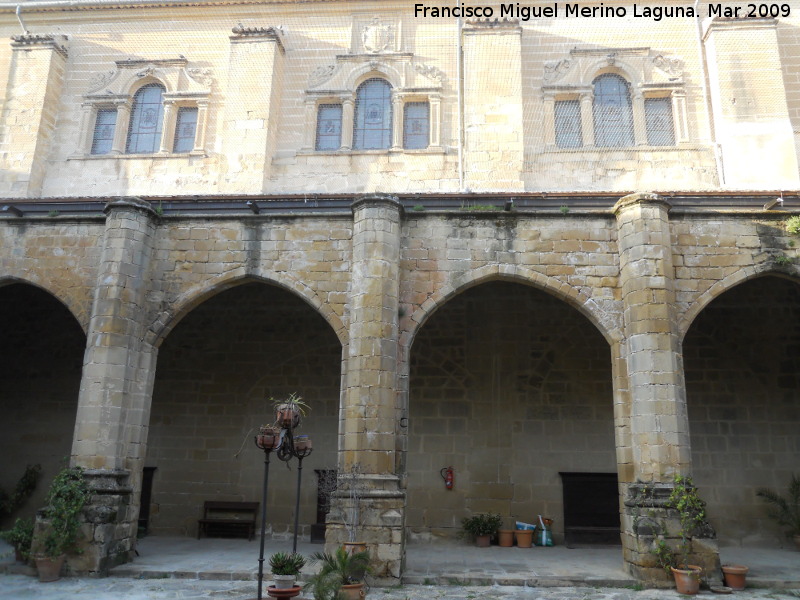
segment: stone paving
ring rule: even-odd
[[[256,582],[251,581],[230,581],[166,579],[137,579],[114,577],[102,579],[64,578],[56,582],[40,583],[33,577],[21,575],[0,575],[0,598],[7,600],[35,599],[40,600],[221,600],[248,600],[257,596]],[[676,600],[683,597],[673,590],[639,590],[631,588],[559,587],[538,588],[514,586],[407,585],[393,588],[372,588],[366,596],[372,600],[611,600]],[[800,590],[749,589],[730,595],[737,600],[800,600]],[[703,590],[698,598],[717,596]]]

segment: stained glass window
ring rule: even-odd
[[[594,79],[594,96],[593,105],[595,136],[595,145],[599,147],[625,147],[634,145],[632,110],[629,83],[617,74],[604,74]]]
[[[176,122],[175,134],[173,148],[173,152],[179,153],[183,153],[192,151],[194,147],[197,124],[198,110],[196,107],[181,107],[178,112]]]
[[[391,86],[387,81],[377,78],[371,78],[359,86],[356,97],[353,143],[354,149],[387,149],[391,146],[392,128]]]
[[[342,108],[342,104],[323,104],[318,107],[316,141],[315,146],[315,150],[326,151],[338,150],[341,146]]]
[[[92,141],[91,154],[98,155],[109,154],[112,149],[116,125],[117,113],[116,109],[99,109],[97,113]]]
[[[555,137],[556,145],[561,148],[576,148],[583,146],[581,123],[580,104],[578,100],[555,101]]]
[[[429,104],[426,102],[411,102],[405,104],[404,111],[404,122],[403,126],[404,148],[409,149],[423,149],[428,147],[429,143]]]
[[[134,97],[126,148],[127,153],[142,154],[156,153],[160,146],[163,121],[163,107],[162,96],[164,92],[164,87],[158,84],[149,84],[138,90]]]
[[[667,97],[660,98],[645,98],[645,114],[647,138],[648,144],[652,146],[675,146],[675,140],[671,99]]]

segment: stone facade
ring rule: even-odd
[[[134,555],[144,466],[156,467],[149,526],[155,534],[193,535],[204,499],[256,500],[260,490],[261,454],[251,443],[252,429],[269,419],[268,397],[300,393],[313,407],[303,427],[316,443],[306,467],[360,471],[363,535],[382,581],[401,578],[407,540],[453,536],[463,516],[490,509],[511,520],[550,516],[558,543],[564,539],[559,471],[614,472],[618,475],[622,553],[630,572],[647,581],[661,577],[649,551],[659,531],[675,534],[675,514],[663,503],[677,476],[695,476],[720,539],[728,543],[774,543],[776,535],[752,493],[759,486],[781,487],[798,467],[798,251],[785,219],[800,209],[795,131],[800,127],[800,90],[790,52],[800,14],[774,19],[714,19],[698,34],[693,20],[667,19],[634,29],[623,19],[482,20],[415,17],[412,8],[353,1],[157,3],[133,0],[114,10],[79,2],[67,9],[35,1],[22,8],[23,33],[10,7],[0,7],[8,48],[0,52],[2,101],[0,152],[0,303],[13,315],[0,357],[4,439],[10,440],[12,466],[0,481],[7,488],[27,462],[41,462],[50,478],[62,453],[85,469],[95,492],[84,529],[87,551],[71,562],[76,570],[102,573]],[[606,73],[626,80],[630,90],[632,145],[605,149],[592,142],[593,81]],[[384,149],[360,148],[354,133],[359,85],[376,77],[390,84],[390,143]],[[153,154],[126,153],[134,96],[145,85],[163,86],[163,131]],[[272,535],[287,535],[292,517],[291,480],[271,477],[268,520]],[[648,100],[669,100],[674,145],[649,145]],[[341,147],[316,151],[317,111],[340,106]],[[427,148],[405,148],[403,116],[410,105],[427,105]],[[328,518],[328,547],[344,540],[348,489],[340,489]],[[107,154],[92,154],[97,114],[113,110],[117,117]],[[555,120],[566,105],[581,124],[582,146],[565,147]],[[197,120],[192,149],[173,153],[178,118],[189,108]],[[316,507],[316,481],[304,476],[300,519],[306,531]],[[707,566],[717,564],[714,540],[698,540],[695,549]],[[438,473],[446,465],[456,468],[456,489],[445,490]]]

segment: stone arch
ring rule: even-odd
[[[347,75],[346,84],[346,89],[354,92],[362,83],[371,78],[380,78],[386,80],[391,86],[393,90],[404,87],[404,79],[399,71],[389,65],[382,63],[375,65],[372,63],[367,63],[353,68]]]
[[[747,281],[760,277],[771,275],[786,278],[800,283],[800,278],[795,274],[788,273],[784,270],[779,270],[769,263],[761,263],[761,264],[744,268],[716,282],[698,297],[693,302],[690,308],[682,317],[679,322],[679,338],[684,339],[695,319],[712,301],[727,291]]]
[[[74,299],[70,298],[63,298],[37,278],[26,278],[15,276],[0,276],[0,288],[16,283],[29,285],[44,291],[64,306],[75,319],[85,335],[88,330],[88,323],[82,322],[79,316],[81,312]]]
[[[620,76],[627,81],[632,90],[642,82],[642,78],[637,69],[623,61],[616,59],[611,65],[607,59],[602,59],[589,64],[582,75],[583,82],[587,85],[591,86],[596,78],[605,74],[612,74]]]
[[[553,278],[523,267],[515,266],[488,265],[465,274],[459,279],[444,286],[427,299],[410,317],[411,326],[402,332],[400,341],[402,349],[406,352],[410,348],[417,333],[430,317],[434,313],[450,299],[468,289],[486,282],[502,280],[526,284],[546,292],[564,301],[585,316],[603,336],[610,345],[622,339],[622,332],[614,317],[601,309],[594,300],[574,287]]]
[[[254,282],[261,282],[277,286],[298,296],[315,310],[329,324],[341,343],[346,343],[348,333],[341,319],[315,291],[299,280],[287,274],[274,273],[257,275],[235,271],[220,276],[190,289],[181,295],[166,309],[159,313],[147,330],[144,340],[155,347],[159,347],[169,333],[192,309],[221,292],[239,285]]]

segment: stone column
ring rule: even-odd
[[[399,415],[397,380],[400,232],[402,207],[396,198],[377,194],[360,198],[353,203],[354,222],[349,345],[343,377],[343,402],[340,419],[340,470],[346,475],[355,472],[355,478],[340,478],[340,489],[330,516],[327,542],[331,545],[347,540],[342,522],[353,515],[348,491],[355,484],[361,496],[358,540],[368,544],[377,578],[395,580],[400,577],[404,538],[403,529],[405,496],[395,470],[396,443]]]
[[[132,498],[132,490],[138,489],[143,465],[147,421],[152,391],[156,351],[143,340],[146,327],[145,303],[150,281],[149,271],[155,234],[156,214],[150,204],[137,198],[121,198],[107,204],[105,211],[107,216],[85,354],[72,452],[72,463],[85,469],[95,494],[87,511],[88,519],[83,531],[90,540],[84,552],[70,561],[75,571],[105,573],[107,569],[130,559],[135,538],[139,499]]]
[[[354,128],[354,111],[355,101],[351,98],[346,98],[342,100],[342,114],[341,137],[342,138],[341,145],[341,150],[349,150],[353,148]]]
[[[623,461],[622,476],[625,505],[623,516],[623,541],[626,564],[631,573],[646,580],[661,579],[665,576],[650,552],[656,537],[666,531],[672,533],[676,531],[676,513],[664,506],[676,476],[689,476],[691,472],[690,441],[681,345],[675,310],[674,275],[669,218],[670,203],[655,194],[632,194],[621,199],[614,208],[617,219],[625,341],[612,349],[620,360],[615,366],[615,383],[618,398],[630,401],[627,410],[619,408],[616,414],[627,426],[628,448],[621,448]],[[719,565],[715,543],[698,540],[692,554],[699,564],[707,566]]]
[[[67,57],[66,38],[61,35],[39,34],[26,34],[13,37],[8,83],[0,126],[0,195],[7,197],[34,197],[40,195],[46,170],[46,164],[57,119]]]
[[[592,148],[595,144],[593,107],[593,92],[587,92],[580,95],[580,102],[581,124],[583,140],[583,145]]]

